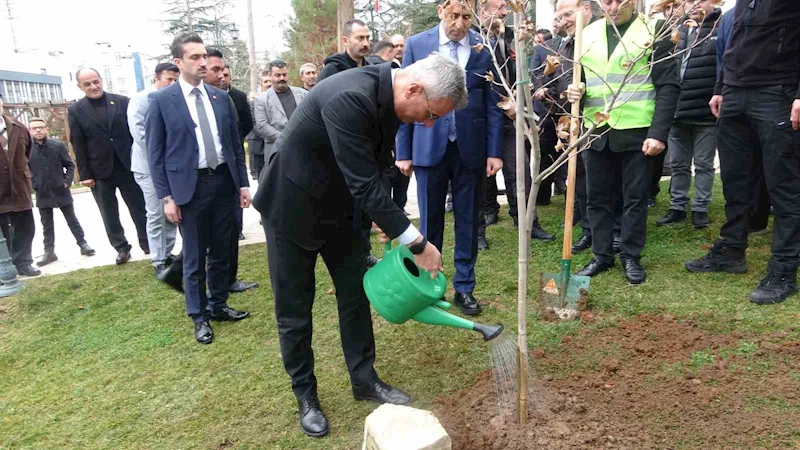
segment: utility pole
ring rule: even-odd
[[[337,17],[338,52],[343,52],[344,50],[342,39],[342,30],[345,23],[354,18],[354,0],[338,0]]]
[[[254,32],[253,5],[252,0],[247,0],[247,15],[248,37],[248,54],[250,70],[250,94],[254,96],[257,92],[257,88],[259,79],[258,69],[256,59]]]
[[[185,0],[186,6],[186,13],[188,30],[186,30],[190,33],[195,31],[194,28],[193,19],[192,15],[191,0]]]
[[[15,31],[14,26],[14,21],[17,17],[14,17],[12,7],[13,5],[12,0],[5,0],[8,15],[8,19],[11,33],[12,39],[13,48],[15,53],[19,53],[19,49]]]

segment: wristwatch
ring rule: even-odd
[[[426,238],[423,236],[421,241],[417,243],[413,243],[408,245],[408,247],[412,254],[417,255],[423,253],[426,246],[428,242]]]
[[[170,195],[167,196],[161,199],[162,204],[165,205],[172,201],[173,199],[174,198]]]

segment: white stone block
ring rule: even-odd
[[[364,443],[361,450],[451,450],[452,446],[450,438],[435,416],[431,412],[403,406],[384,404],[371,413],[365,421]]]

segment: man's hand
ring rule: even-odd
[[[571,103],[579,102],[582,98],[584,94],[585,90],[585,83],[581,83],[578,85],[570,84],[565,92],[566,92],[568,101]]]
[[[711,111],[715,118],[719,118],[720,111],[723,100],[722,95],[713,95],[709,102],[709,104]],[[794,102],[797,103],[797,101]]]
[[[94,188],[96,184],[94,179],[88,179],[86,180],[79,181],[82,186],[88,187],[93,189]]]
[[[378,239],[381,244],[385,244],[389,242],[390,240],[388,236],[377,224],[373,224],[373,229],[377,235]]]
[[[170,200],[167,204],[164,205],[164,212],[168,220],[176,225],[181,223],[182,218],[181,215],[181,211],[180,207],[176,204],[174,200]]]
[[[68,189],[70,185],[66,183],[64,183],[64,188],[66,189],[67,187]]]
[[[399,169],[401,173],[407,177],[410,177],[413,172],[412,160],[399,160],[395,162],[395,166]]]
[[[515,121],[516,119],[516,110],[515,108],[511,108],[509,109],[504,111],[504,113],[510,120]]]
[[[795,99],[792,105],[791,114],[791,119],[793,130],[800,130],[800,99]]]
[[[539,88],[539,89],[535,91],[533,96],[535,100],[539,100],[539,101],[543,100],[546,96],[547,90],[544,88]]]
[[[656,139],[649,138],[644,141],[642,149],[643,153],[648,156],[654,156],[658,155],[664,151],[666,147],[664,143]]]
[[[422,254],[414,255],[415,264],[419,267],[430,272],[431,278],[434,279],[438,276],[438,273],[444,271],[441,255],[438,249],[428,241]],[[422,235],[413,242],[418,244],[422,239]]]
[[[486,172],[486,176],[489,177],[494,175],[503,168],[503,162],[501,158],[487,157]]]
[[[242,189],[241,188],[239,198],[240,196],[240,207],[243,208],[249,208],[251,203],[251,196],[249,190],[250,189]]]

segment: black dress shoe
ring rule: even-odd
[[[245,234],[244,236],[243,232],[240,232],[238,238],[239,241],[242,241],[246,239]]]
[[[693,226],[697,229],[705,228],[709,226],[709,217],[707,212],[698,212],[696,211],[692,213],[692,220]]]
[[[84,244],[80,244],[80,254],[86,256],[94,256],[95,254],[95,250],[90,247],[87,243],[82,243]]]
[[[116,259],[116,263],[117,265],[121,265],[127,263],[130,259],[131,257],[130,250],[124,250],[118,252],[118,255]]]
[[[612,248],[615,254],[617,254],[621,252],[621,238],[618,234],[613,236],[612,244]]]
[[[631,258],[621,258],[624,275],[628,282],[635,285],[643,283],[646,278],[646,273],[643,267],[637,259]]]
[[[666,215],[656,221],[656,226],[660,227],[664,226],[678,223],[683,221],[687,216],[686,212],[673,209],[670,209]]]
[[[478,251],[488,250],[488,242],[487,242],[485,237],[480,235],[477,239]]]
[[[531,238],[535,240],[539,240],[547,242],[551,242],[555,240],[554,236],[545,231],[537,221],[533,224],[531,232]]]
[[[17,267],[17,273],[21,276],[28,276],[32,277],[41,275],[41,271],[37,269],[36,269],[30,265],[23,265],[25,266],[21,266]]]
[[[174,290],[183,293],[183,284],[182,263],[180,257],[171,263],[168,267],[167,265],[164,270],[157,274],[156,278],[160,281],[165,283]]]
[[[249,317],[249,312],[243,311],[238,311],[230,307],[226,307],[221,310],[217,312],[210,312],[209,315],[210,319],[216,321],[239,321]]]
[[[322,437],[328,434],[330,426],[322,410],[318,398],[303,398],[298,400],[299,415],[301,428],[304,433],[311,437]]]
[[[195,337],[197,341],[201,344],[209,344],[213,342],[214,334],[210,324],[207,320],[203,322],[195,323]]]
[[[574,274],[580,276],[586,276],[593,277],[608,270],[614,266],[614,261],[606,262],[602,261],[595,257],[582,269]]]
[[[460,308],[461,312],[466,315],[476,315],[480,314],[482,310],[476,299],[474,297],[472,293],[456,293],[454,298],[454,302],[456,306]]]
[[[592,244],[592,236],[582,235],[578,241],[573,244],[572,249],[572,253],[580,253],[586,250],[591,248]]]
[[[164,264],[159,264],[153,268],[156,276],[157,279],[159,275],[166,270],[166,265]]]
[[[648,200],[648,205],[647,203],[648,208],[652,208],[656,206],[657,202],[656,201],[656,197],[650,197]]]
[[[41,267],[49,264],[58,260],[58,258],[56,254],[51,250],[50,251],[46,251],[41,260],[36,263],[37,266]]]
[[[389,385],[378,379],[374,382],[359,386],[355,385],[351,386],[355,400],[368,400],[377,402],[382,404],[387,403],[398,405],[405,405],[410,404],[412,400],[410,396],[400,390]]]
[[[229,288],[229,293],[238,293],[243,292],[247,290],[255,288],[259,286],[259,282],[244,282],[240,280],[236,280]]]
[[[498,223],[499,219],[499,218],[497,213],[489,213],[484,215],[485,221],[487,226],[493,225]]]

